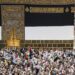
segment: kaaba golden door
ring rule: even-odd
[[[16,38],[15,29],[16,28],[13,28],[10,35],[12,35],[9,37],[11,38],[7,40],[7,47],[20,47],[20,40]]]

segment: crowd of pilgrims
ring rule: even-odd
[[[50,50],[45,48],[39,49],[34,49],[30,47],[29,46],[26,50],[26,48],[18,49],[10,49],[4,48],[0,50],[0,75],[75,75],[75,50],[64,50],[56,49]]]

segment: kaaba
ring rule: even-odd
[[[74,43],[74,35],[75,35],[74,31],[75,13],[74,15],[75,11],[75,1],[73,0],[56,0],[58,1],[54,0],[43,0],[45,1],[41,0],[40,1],[38,0],[20,0],[22,1],[18,0],[1,0],[0,3],[0,42],[1,48],[6,47],[7,47],[8,43],[6,42],[10,42],[12,46],[15,40],[19,42],[18,46],[24,47],[28,47],[28,45],[32,46],[34,48],[40,48],[38,47],[43,48],[45,46],[47,48],[59,48],[57,47],[64,49],[73,49]],[[15,45],[16,47],[16,43],[15,41]],[[9,45],[10,47],[10,44]]]
[[[0,75],[75,75],[75,0],[0,0]]]

